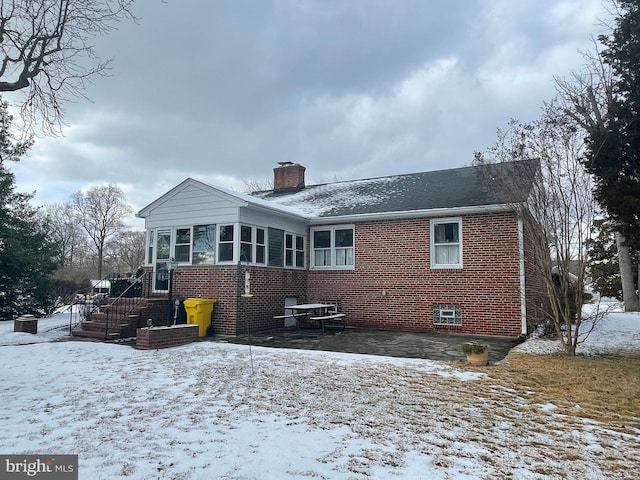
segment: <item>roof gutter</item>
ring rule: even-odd
[[[323,225],[337,223],[404,219],[438,217],[490,213],[497,213],[517,210],[517,206],[513,204],[493,204],[495,205],[474,206],[456,207],[403,211],[372,213],[323,217],[313,217],[308,219],[309,223],[315,225]]]

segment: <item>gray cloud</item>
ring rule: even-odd
[[[412,172],[470,164],[473,151],[483,149],[495,142],[495,131],[512,117],[528,120],[536,117],[543,101],[553,98],[553,75],[565,75],[582,64],[578,49],[589,49],[589,34],[598,34],[597,17],[602,14],[600,0],[475,0],[459,1],[285,0],[233,1],[189,0],[162,2],[144,0],[136,6],[142,22],[121,25],[120,30],[95,40],[101,56],[115,56],[111,77],[97,78],[87,93],[93,101],[68,104],[66,137],[38,139],[33,153],[16,167],[19,189],[37,189],[39,202],[65,201],[75,189],[110,181],[121,184],[136,211],[188,176],[229,188],[242,188],[244,178],[268,179],[277,161],[290,160],[307,165],[308,178],[319,182]]]

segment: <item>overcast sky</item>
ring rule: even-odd
[[[140,0],[134,9],[141,22],[122,24],[118,31],[96,39],[100,56],[114,58],[112,75],[95,81],[86,91],[93,103],[80,100],[68,105],[64,138],[38,138],[29,156],[12,167],[20,191],[37,191],[37,204],[66,203],[74,191],[98,184],[115,183],[123,187],[128,203],[137,211],[188,177],[230,189],[243,190],[247,179],[269,180],[279,160],[305,164],[309,184],[459,167],[471,164],[473,153],[496,143],[496,131],[512,117],[527,121],[537,117],[543,102],[554,97],[553,75],[564,76],[583,63],[579,51],[591,48],[590,35],[598,34],[603,13],[601,0],[167,0]]]

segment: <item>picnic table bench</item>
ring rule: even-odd
[[[331,314],[319,316],[310,316],[309,319],[315,321],[319,322],[321,325],[321,330],[324,335],[325,329],[325,323],[328,322],[332,324],[334,323],[342,326],[343,331],[346,328],[345,315],[344,313],[334,313],[336,314]]]

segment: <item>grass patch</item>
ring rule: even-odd
[[[572,414],[605,421],[615,420],[619,417],[638,417],[634,423],[640,424],[640,356],[594,357],[574,357],[563,355],[534,355],[515,352],[511,352],[501,364],[493,368],[485,370],[491,378],[510,388],[516,389],[532,401],[551,402],[563,409],[572,409]],[[580,406],[580,410],[573,409],[576,404]]]

